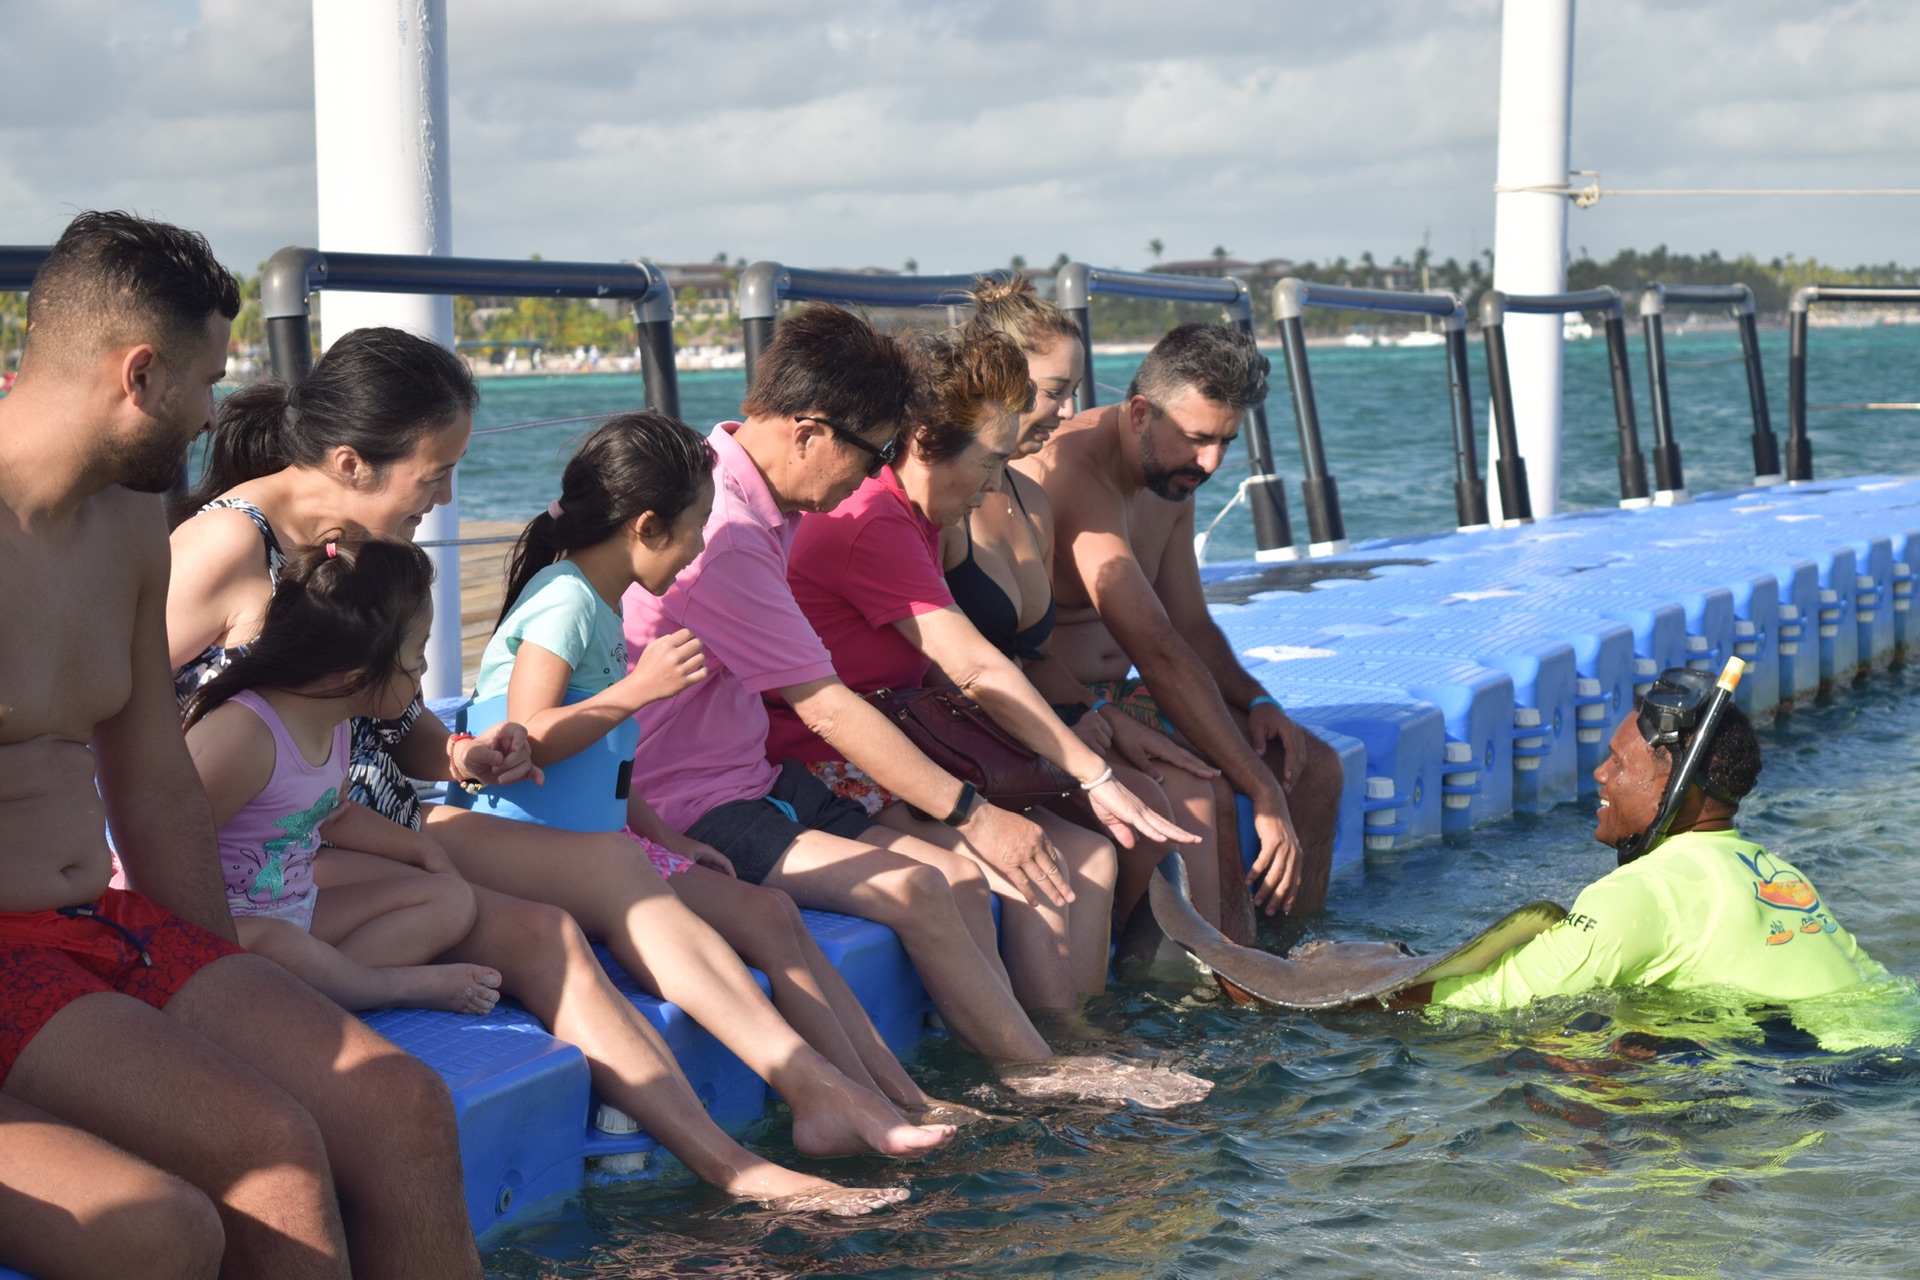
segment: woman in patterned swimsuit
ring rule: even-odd
[[[529,997],[500,947],[489,948],[512,993],[566,1039],[582,1044],[600,1074],[679,1078],[670,1056],[607,979],[579,931],[602,937],[624,966],[647,971],[668,998],[710,1029],[725,1029],[751,1067],[793,1076],[807,1115],[796,1109],[795,1144],[813,1155],[870,1149],[902,1155],[944,1141],[948,1130],[909,1125],[892,1105],[938,1107],[904,1076],[877,1091],[854,1050],[823,1060],[780,1018],[731,949],[676,899],[633,842],[620,835],[564,832],[419,802],[408,779],[510,782],[527,774],[524,730],[504,725],[459,742],[417,701],[399,721],[355,723],[351,798],[392,820],[430,833],[476,890],[483,922],[502,920],[501,933],[553,934],[557,929],[536,904],[551,904],[574,918],[560,930],[564,945],[537,947],[543,978]],[[178,689],[189,692],[224,666],[227,654],[257,634],[285,546],[302,543],[329,527],[409,538],[428,509],[449,499],[451,470],[465,452],[477,393],[463,364],[441,347],[395,329],[366,329],[342,336],[299,387],[259,382],[223,402],[207,475],[194,499],[203,509],[176,528],[167,624]],[[832,1195],[842,1190],[759,1161],[748,1195],[787,1194]],[[702,1175],[726,1187],[750,1182],[724,1171]],[[803,927],[796,914],[774,926]]]

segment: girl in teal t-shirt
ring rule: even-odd
[[[632,716],[643,705],[675,694],[706,677],[705,657],[699,640],[685,629],[656,639],[628,666],[618,603],[631,585],[660,596],[705,547],[703,529],[713,504],[712,448],[694,432],[666,415],[643,411],[613,418],[588,437],[564,470],[561,498],[527,525],[512,558],[502,616],[483,656],[475,703],[505,698],[497,717],[525,725],[534,762],[550,771],[547,787],[575,756],[605,750],[603,740],[615,735],[620,763],[629,763],[637,735]],[[967,1110],[932,1100],[907,1076],[841,977],[820,951],[786,893],[738,881],[723,854],[670,828],[636,793],[603,828],[617,828],[620,822],[685,904],[754,967],[769,975],[776,1007],[798,1033],[852,1081],[881,1093],[909,1121],[966,1118]],[[601,814],[614,762],[603,759],[586,808]],[[541,802],[531,782],[505,789],[523,796],[528,811]],[[654,980],[644,972],[630,975],[649,988]],[[731,1028],[708,1027],[726,1043]],[[486,808],[491,791],[469,802]]]

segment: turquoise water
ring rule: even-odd
[[[1792,1030],[1619,992],[1544,1005],[1517,1017],[1434,1024],[1415,1014],[1290,1015],[1230,1005],[1206,991],[1166,988],[1111,993],[1094,1020],[1219,1082],[1208,1101],[1170,1116],[1022,1107],[1013,1127],[970,1137],[922,1166],[862,1160],[807,1165],[830,1177],[911,1186],[913,1202],[878,1219],[849,1223],[782,1222],[733,1205],[704,1188],[633,1184],[595,1190],[566,1222],[524,1234],[487,1258],[497,1276],[729,1275],[1012,1276],[1765,1276],[1832,1270],[1879,1277],[1920,1273],[1920,1052],[1913,1047],[1823,1055]],[[1898,975],[1920,973],[1920,900],[1909,897],[1920,808],[1911,773],[1920,753],[1920,682],[1898,668],[1781,720],[1764,735],[1767,765],[1745,829],[1795,859],[1862,943]],[[1611,866],[1612,853],[1591,840],[1591,810],[1571,807],[1478,829],[1465,839],[1369,860],[1364,874],[1339,880],[1314,935],[1403,938],[1422,950],[1438,948],[1517,903],[1546,895],[1564,903]],[[987,1077],[963,1055],[931,1041],[913,1065],[931,1091],[973,1097]],[[776,1158],[798,1161],[774,1122],[761,1141]]]
[[[1310,353],[1330,472],[1337,482],[1350,538],[1431,532],[1454,525],[1452,445],[1443,349],[1322,347]],[[1670,396],[1688,486],[1694,493],[1737,487],[1751,482],[1750,415],[1736,333],[1668,336]],[[481,519],[528,519],[557,494],[559,472],[574,440],[593,424],[575,424],[476,438],[460,474],[462,516]],[[1618,498],[1613,409],[1604,343],[1596,340],[1567,344],[1561,504],[1567,509],[1611,505]],[[1913,401],[1920,354],[1920,329],[1816,330],[1810,341],[1809,399],[1814,402]],[[640,407],[644,392],[639,375],[486,379],[478,427]],[[1816,476],[1909,470],[1913,445],[1890,450],[1887,440],[1920,440],[1920,413],[1815,412],[1809,416]],[[1304,543],[1307,531],[1299,490],[1299,450],[1284,376],[1276,350],[1267,411],[1278,468],[1287,481],[1295,534]],[[736,414],[745,384],[739,373],[681,374],[682,416],[700,429]],[[1761,333],[1775,433],[1786,435],[1786,336],[1783,329]],[[1202,528],[1248,470],[1242,451],[1195,497]],[[1209,551],[1215,561],[1247,556],[1253,549],[1250,525],[1238,514],[1225,520]],[[1118,399],[1139,358],[1105,355],[1095,361],[1102,403]],[[1636,338],[1630,342],[1641,446],[1652,444],[1644,355]],[[1477,342],[1470,355],[1482,458],[1488,417],[1484,365]]]
[[[774,1157],[840,1180],[911,1186],[913,1202],[877,1218],[846,1223],[774,1219],[698,1186],[631,1183],[595,1189],[561,1220],[523,1231],[487,1255],[498,1277],[663,1275],[1078,1276],[1764,1276],[1827,1270],[1879,1277],[1920,1273],[1920,1047],[1823,1054],[1783,1021],[1616,992],[1540,1006],[1517,1017],[1434,1021],[1412,1014],[1287,1015],[1229,1005],[1205,988],[1116,990],[1092,1009],[1098,1026],[1219,1082],[1211,1099],[1170,1116],[1010,1103],[975,1060],[930,1040],[912,1064],[930,1091],[985,1102],[1018,1118],[923,1163],[800,1160],[777,1112],[754,1139]],[[1767,765],[1744,828],[1806,870],[1860,942],[1903,979],[1887,1002],[1909,1012],[1920,963],[1920,898],[1908,898],[1920,820],[1920,683],[1909,663],[1784,716],[1763,733]],[[1312,936],[1402,938],[1423,951],[1441,948],[1518,903],[1545,896],[1566,903],[1613,861],[1591,837],[1591,809],[1571,806],[1380,858],[1338,881]],[[1453,522],[1443,370],[1437,351],[1316,350],[1314,373],[1352,537],[1427,531]],[[1672,386],[1690,486],[1697,491],[1740,484],[1751,471],[1740,366],[1676,368]],[[462,477],[467,515],[522,516],[550,498],[568,428],[476,440]],[[1889,331],[1815,333],[1811,400],[1911,400],[1917,333]],[[1603,349],[1596,342],[1569,348],[1565,493],[1570,507],[1613,501],[1612,422]],[[1813,431],[1818,474],[1912,469],[1911,416],[1819,414]],[[628,407],[639,399],[637,378],[487,382],[480,424]],[[699,424],[729,413],[740,392],[737,376],[685,376],[685,415]],[[1738,352],[1732,334],[1672,339],[1674,359],[1709,360]],[[1284,473],[1298,477],[1283,386],[1269,405]],[[1784,436],[1784,335],[1768,334],[1777,427]],[[1130,362],[1101,359],[1100,381],[1124,384]],[[1244,531],[1230,518],[1218,547],[1247,550]]]

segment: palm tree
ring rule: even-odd
[[[908,275],[917,275],[918,269],[918,264],[916,259],[909,257],[903,264],[904,273]]]
[[[1216,245],[1212,250],[1210,256],[1217,261],[1223,261],[1229,257],[1229,252],[1224,246]]]
[[[1164,243],[1160,238],[1156,237],[1149,241],[1147,246],[1152,254],[1155,261],[1157,262],[1161,259],[1164,249]]]

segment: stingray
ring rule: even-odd
[[[1437,955],[1420,955],[1399,941],[1351,942],[1313,940],[1294,948],[1285,957],[1233,943],[1200,916],[1192,904],[1183,863],[1176,852],[1163,859],[1150,884],[1149,899],[1155,917],[1165,934],[1211,971],[1231,997],[1291,1009],[1322,1009],[1387,998],[1406,988],[1483,969],[1507,951],[1560,922],[1567,912],[1552,901],[1538,901],[1522,907],[1450,950]]]

